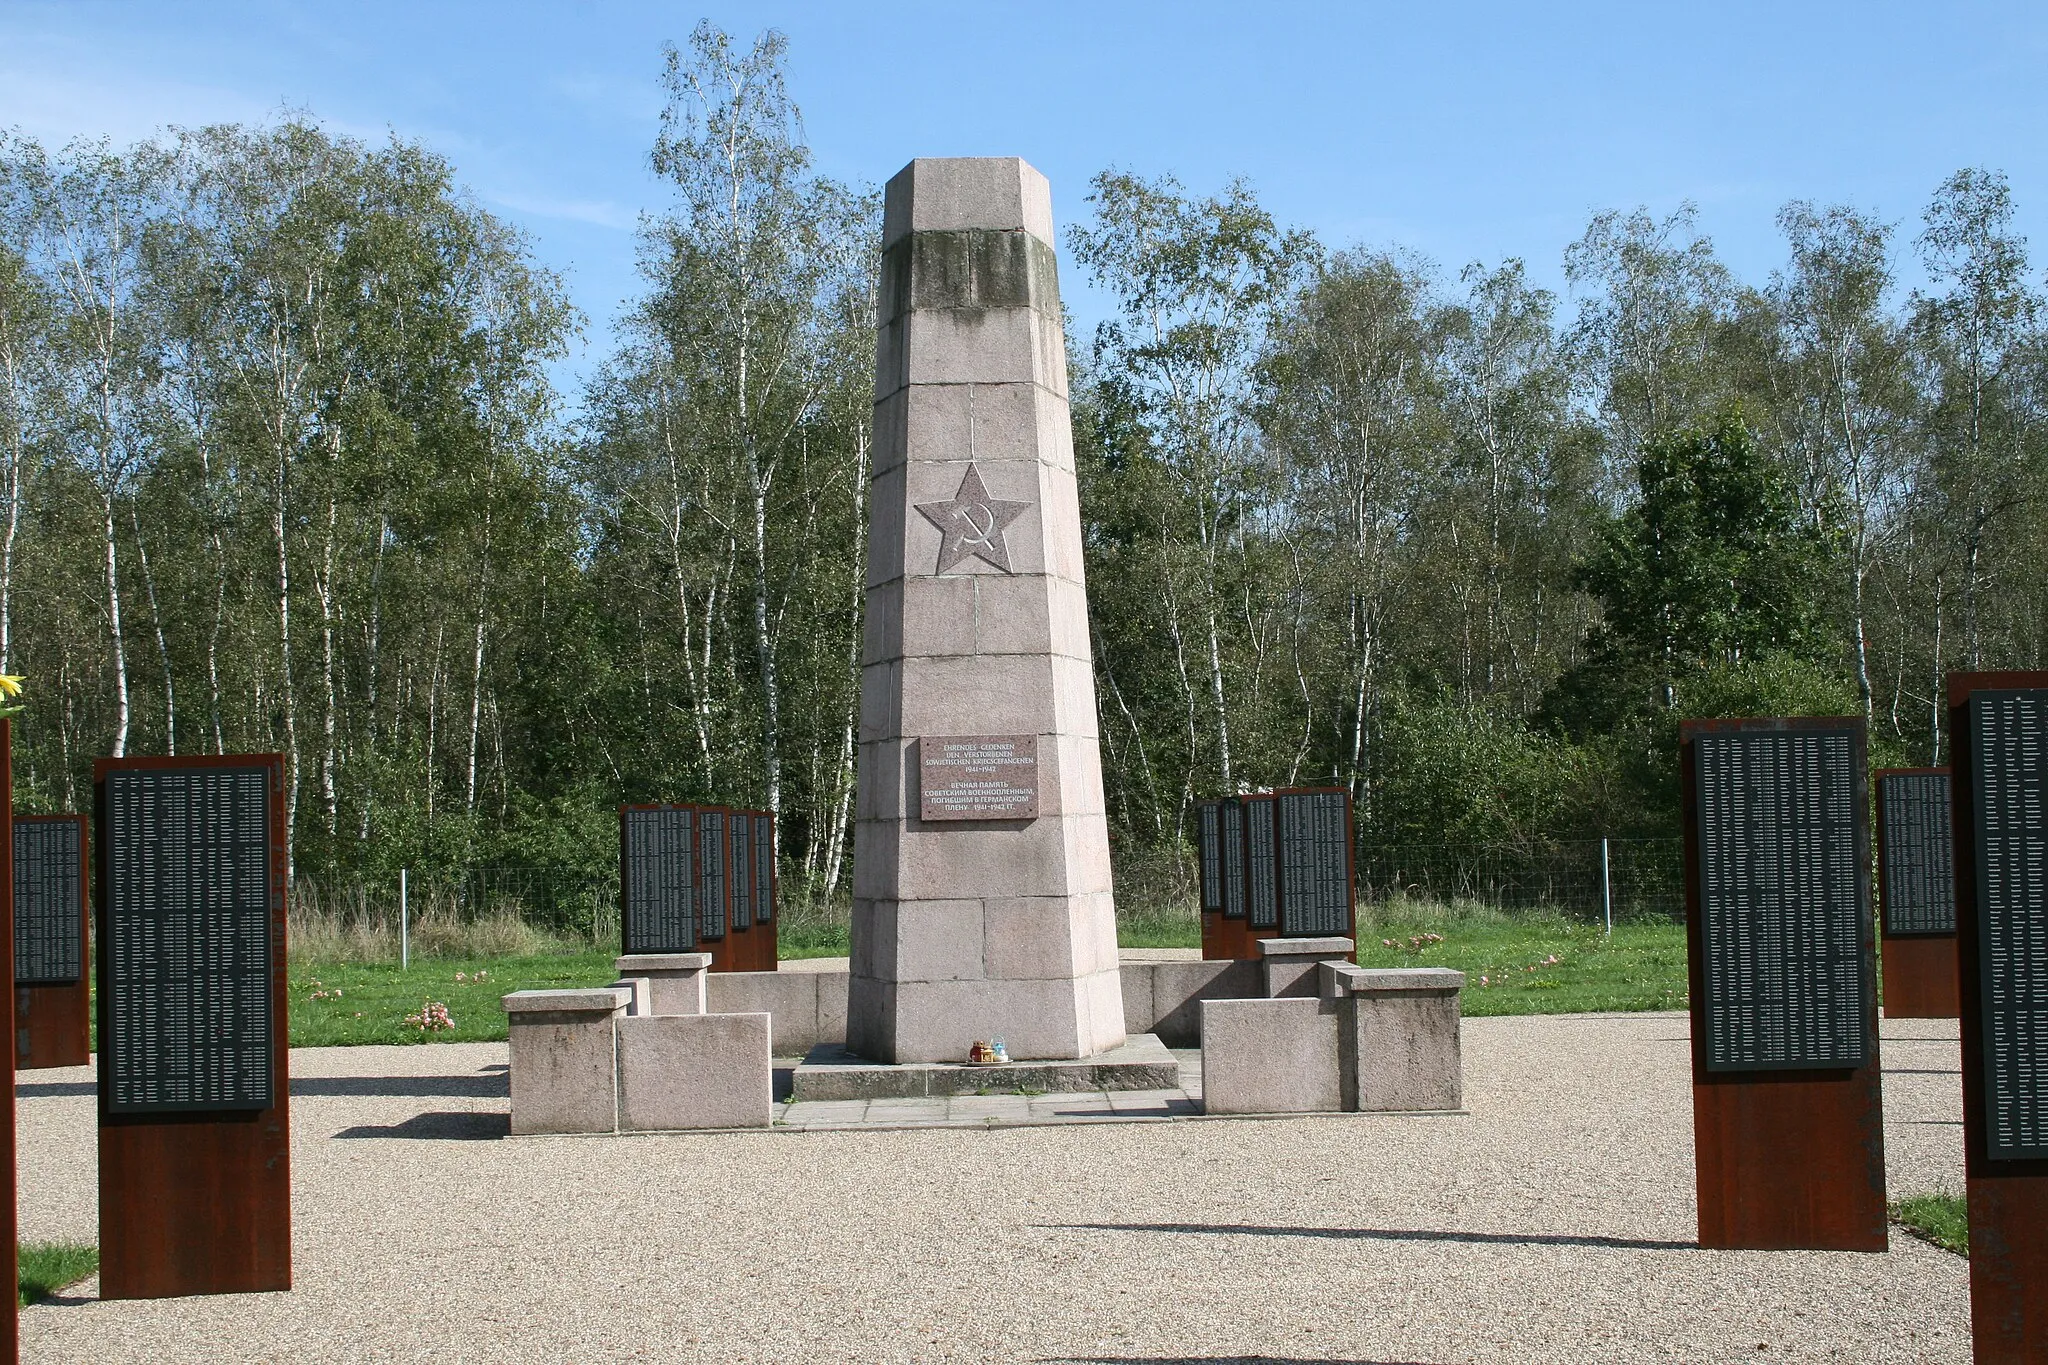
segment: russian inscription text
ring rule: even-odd
[[[1206,800],[1198,806],[1199,854],[1199,907],[1202,913],[1214,913],[1222,910],[1222,864],[1220,802]]]
[[[774,918],[775,861],[773,816],[766,812],[755,812],[753,819],[754,843],[754,919],[756,924],[769,924]]]
[[[32,819],[16,816],[14,823],[14,897],[15,983],[20,986],[77,984],[83,973],[81,821],[76,818]]]
[[[2048,1158],[2048,689],[1974,691],[1969,698],[1973,792],[1982,1042],[1987,1154],[1993,1160]]]
[[[1953,934],[1955,921],[1949,775],[1942,773],[1895,773],[1879,778],[1879,805],[1883,820],[1881,882],[1884,923],[1888,934]]]
[[[1289,937],[1348,936],[1354,928],[1351,858],[1351,811],[1348,791],[1282,792],[1277,799],[1281,933]]]
[[[920,817],[926,821],[1033,819],[1039,814],[1039,781],[1035,735],[1004,736],[940,736],[919,739]]]
[[[698,935],[701,940],[721,940],[725,937],[729,888],[724,809],[700,808],[696,810],[696,847],[697,859],[696,900],[698,915]]]
[[[1221,801],[1220,814],[1222,870],[1222,912],[1227,918],[1242,919],[1246,912],[1245,839],[1244,812],[1242,803],[1233,797]]]
[[[1855,1068],[1869,1059],[1870,1008],[1874,993],[1865,938],[1868,931],[1865,828],[1862,812],[1860,733],[1847,728],[1706,732],[1693,737],[1704,979],[1707,1070]]]
[[[1245,830],[1245,911],[1248,927],[1277,933],[1280,928],[1276,857],[1275,802],[1270,796],[1247,797],[1243,803]]]
[[[273,1101],[271,768],[234,767],[119,769],[106,773],[101,836],[106,842],[105,873],[106,1035],[101,1038],[108,1113],[271,1108]]]
[[[690,807],[628,808],[623,825],[625,876],[625,897],[621,909],[622,947],[626,954],[668,954],[694,951],[696,944],[693,841],[695,813]]]

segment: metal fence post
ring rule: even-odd
[[[401,926],[401,970],[409,970],[409,917],[408,870],[402,867],[400,876]]]
[[[1603,912],[1606,933],[1611,936],[1613,926],[1609,843],[1609,839],[1603,835],[1601,842],[1601,865]]]

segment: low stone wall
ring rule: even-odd
[[[1205,1106],[1213,1114],[1457,1111],[1462,1103],[1460,1033],[1461,972],[1432,968],[1363,970],[1352,963],[1349,939],[1263,940],[1260,960],[1210,961],[1145,952],[1119,961],[1127,1032],[1156,1053],[1156,1065],[1131,1068],[1147,1088],[1168,1088],[1178,1071],[1166,1047],[1201,1045]],[[848,972],[838,961],[809,963],[774,972],[705,974],[701,961],[641,956],[618,959],[621,970],[639,971],[598,990],[520,991],[504,997],[511,1047],[512,1130],[520,1134],[763,1126],[770,1122],[771,1057],[803,1056],[821,1045],[844,1047]],[[862,1080],[861,1098],[873,1098],[872,1075],[955,1069],[878,1067],[848,1057],[843,1065],[805,1064]],[[696,1009],[671,1015],[652,1008],[658,989]],[[1084,1065],[1088,1088],[1119,1086]]]
[[[1331,1112],[1443,1112],[1461,1109],[1460,997],[1463,973],[1439,968],[1362,969],[1345,961],[1315,963],[1318,993],[1299,995],[1297,975],[1274,972],[1267,982],[1273,998],[1206,1001],[1202,1051],[1205,1112],[1216,1114]]]
[[[1287,995],[1275,998],[1215,1000],[1204,1003],[1205,1029],[1202,1044],[1204,1112],[1212,1115],[1329,1112],[1345,1109],[1339,1015],[1336,1000]]]
[[[523,1135],[768,1127],[772,1120],[773,1094],[769,1015],[761,1013],[655,1015],[643,1012],[649,998],[649,979],[638,976],[599,990],[525,990],[502,997],[508,1020],[512,1133]]]
[[[1264,995],[1261,964],[1254,960],[1125,960],[1120,963],[1127,1034],[1154,1034],[1169,1047],[1194,1047],[1200,1044],[1202,1003],[1207,1000],[1256,998]]]
[[[762,972],[709,973],[704,980],[710,1013],[766,1013],[772,1017],[772,1043],[774,1054],[783,1057],[801,1056],[820,1043],[844,1044],[849,973],[843,966],[835,971],[793,970]]]
[[[1320,962],[1349,956],[1348,940],[1301,940],[1277,951],[1274,960],[1213,960],[1125,956],[1119,961],[1126,1033],[1130,1036],[1153,1034],[1169,1047],[1196,1047],[1201,1043],[1201,1010],[1204,1000],[1268,999],[1270,995],[1316,995]],[[768,1013],[773,1019],[773,1050],[778,1057],[802,1056],[819,1043],[844,1045],[848,972],[841,959],[790,962],[775,972],[708,973],[704,978],[708,1010],[714,1013]]]
[[[775,972],[709,973],[704,979],[708,1010],[713,1013],[766,1013],[772,1016],[773,1050],[780,1057],[802,1056],[819,1043],[844,1045],[849,971],[842,965],[821,970],[792,963]],[[1210,961],[1196,959],[1136,960],[1125,958],[1120,964],[1126,1035],[1154,1034],[1169,1047],[1199,1046],[1201,1005],[1204,1000],[1262,998],[1266,990],[1261,963],[1252,960]]]

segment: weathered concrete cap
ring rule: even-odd
[[[1357,992],[1412,991],[1462,989],[1466,974],[1456,970],[1443,968],[1376,968],[1372,969],[1355,969],[1355,975],[1350,978],[1352,991]]]
[[[1018,157],[983,158],[918,158],[889,180],[885,193],[884,249],[913,232],[979,229],[1028,232],[1050,246],[1055,246],[1049,184],[1045,176]]]
[[[608,1013],[624,1008],[633,997],[630,988],[564,990],[523,990],[503,996],[502,1003],[507,1013],[550,1013],[583,1012]]]
[[[615,969],[624,977],[644,975],[650,972],[707,970],[713,957],[708,953],[683,953],[679,954],[639,954],[622,956],[615,959]]]
[[[1352,993],[1357,987],[1357,980],[1363,973],[1363,969],[1348,961],[1325,961],[1319,964],[1321,993],[1326,998],[1335,999]]]
[[[645,1016],[653,1013],[651,979],[644,976],[624,977],[609,984],[611,989],[624,989],[629,992],[627,1011],[630,1016]]]
[[[1264,957],[1323,957],[1334,955],[1349,957],[1355,950],[1355,940],[1345,937],[1321,937],[1317,938],[1274,938],[1258,940]]]

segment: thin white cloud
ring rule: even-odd
[[[653,127],[662,112],[663,101],[657,90],[650,84],[584,75],[553,77],[548,82],[549,87],[565,101],[597,116],[637,127]]]
[[[630,230],[636,226],[637,217],[634,212],[607,200],[564,199],[487,190],[482,196],[488,201],[533,217],[579,222],[615,230]]]
[[[119,146],[157,136],[169,127],[196,128],[217,124],[271,125],[286,117],[307,115],[330,134],[380,146],[392,135],[392,128],[337,118],[282,95],[269,104],[245,93],[212,86],[145,80],[105,82],[67,78],[49,73],[0,68],[0,128],[17,128],[47,145],[57,146],[76,139],[106,139]],[[427,141],[443,153],[466,139],[445,136]]]
[[[190,127],[227,122],[263,122],[275,116],[282,104],[266,105],[246,94],[212,86],[142,79],[100,80],[67,76],[52,71],[8,67],[0,68],[0,127],[16,127],[38,139],[58,145],[75,138],[106,138],[120,144],[151,137],[169,124]]]

